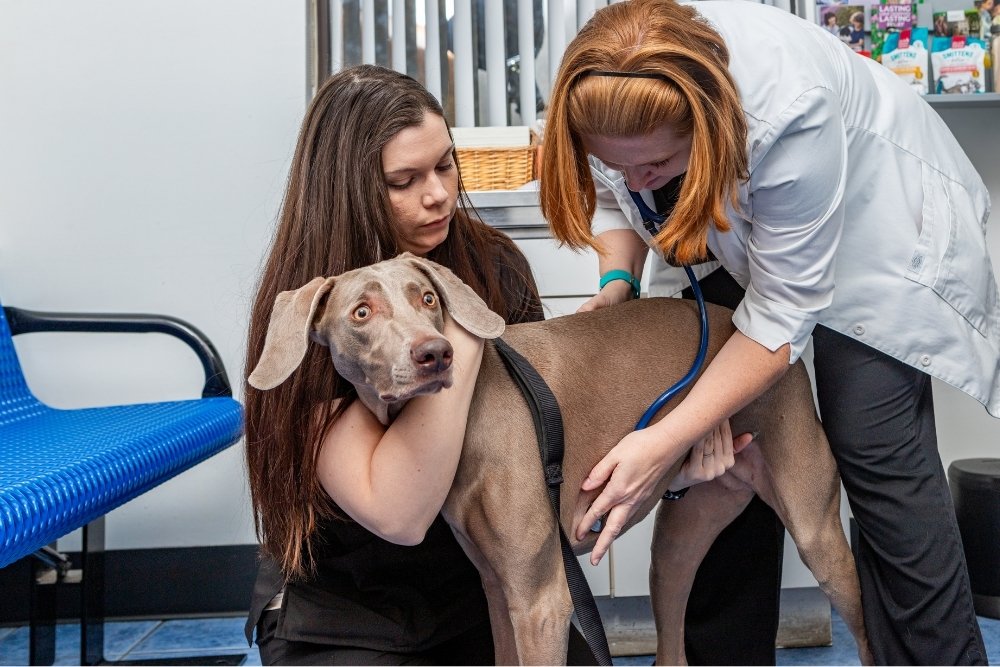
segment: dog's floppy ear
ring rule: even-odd
[[[405,252],[400,257],[408,260],[429,278],[444,302],[445,307],[454,320],[473,335],[487,339],[497,338],[503,334],[505,327],[504,318],[491,310],[475,291],[462,281],[449,269],[435,262]]]
[[[311,328],[317,314],[318,305],[334,286],[335,278],[317,277],[298,289],[279,293],[273,307],[262,353],[255,368],[246,381],[253,387],[262,390],[272,389],[288,378],[301,362],[307,350]]]

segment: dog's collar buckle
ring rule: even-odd
[[[549,487],[556,487],[562,484],[564,480],[562,473],[562,468],[561,464],[556,463],[552,463],[544,467],[546,482]]]

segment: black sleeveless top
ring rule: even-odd
[[[251,599],[251,610],[244,630],[249,644],[265,607],[278,592],[285,588],[275,633],[279,639],[396,652],[424,651],[488,621],[488,609],[479,574],[459,545],[450,528],[439,514],[418,546],[402,546],[387,542],[350,520],[331,519],[318,526],[316,576],[304,582],[285,583],[277,563],[265,556],[260,566]],[[539,320],[544,318],[528,262],[519,251],[501,244],[495,266],[499,272],[501,287],[512,296],[508,323]]]

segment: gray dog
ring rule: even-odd
[[[677,299],[644,299],[597,311],[507,327],[470,288],[439,264],[406,253],[394,259],[334,277],[314,279],[297,290],[280,293],[275,303],[262,356],[248,381],[260,390],[277,386],[296,370],[311,340],[329,347],[335,369],[356,386],[360,400],[386,425],[409,397],[441,390],[452,382],[450,363],[419,364],[428,355],[450,360],[450,345],[442,333],[445,308],[453,319],[474,335],[490,340],[500,336],[534,365],[559,400],[564,424],[565,454],[560,520],[578,555],[591,550],[595,536],[576,543],[571,529],[583,478],[630,429],[661,391],[686,373],[697,349],[698,315],[694,303]],[[733,433],[758,431],[757,441],[738,456],[735,468],[719,479],[693,487],[683,501],[662,503],[656,517],[650,585],[658,638],[657,664],[685,664],[683,633],[685,605],[697,567],[718,533],[743,510],[755,492],[777,511],[797,546],[800,554],[856,639],[862,663],[872,663],[863,623],[858,578],[840,518],[840,480],[825,436],[816,415],[807,374],[799,362],[770,390],[731,418]],[[564,664],[573,607],[563,567],[555,518],[549,507],[532,418],[524,399],[488,340],[472,402],[461,461],[442,513],[481,575],[488,599],[498,664]],[[710,306],[710,360],[732,333],[731,311]],[[676,463],[629,525],[641,520],[653,508],[680,466]],[[385,303],[361,324],[349,316],[359,303]]]

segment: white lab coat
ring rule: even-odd
[[[801,355],[816,322],[847,335],[959,388],[980,401],[993,416],[1000,416],[1000,300],[983,233],[991,205],[984,183],[938,114],[887,68],[855,53],[824,29],[771,6],[728,0],[707,0],[692,5],[720,32],[730,51],[730,71],[740,92],[747,122],[750,180],[739,189],[739,212],[730,209],[730,233],[711,232],[707,243],[718,260],[748,292],[732,319],[742,333],[772,350],[790,342],[792,362]],[[592,227],[595,234],[614,228],[632,228],[649,241],[621,174],[591,158],[599,205]],[[658,275],[659,293],[670,293],[683,286],[673,278]],[[652,204],[650,191],[641,193]]]

